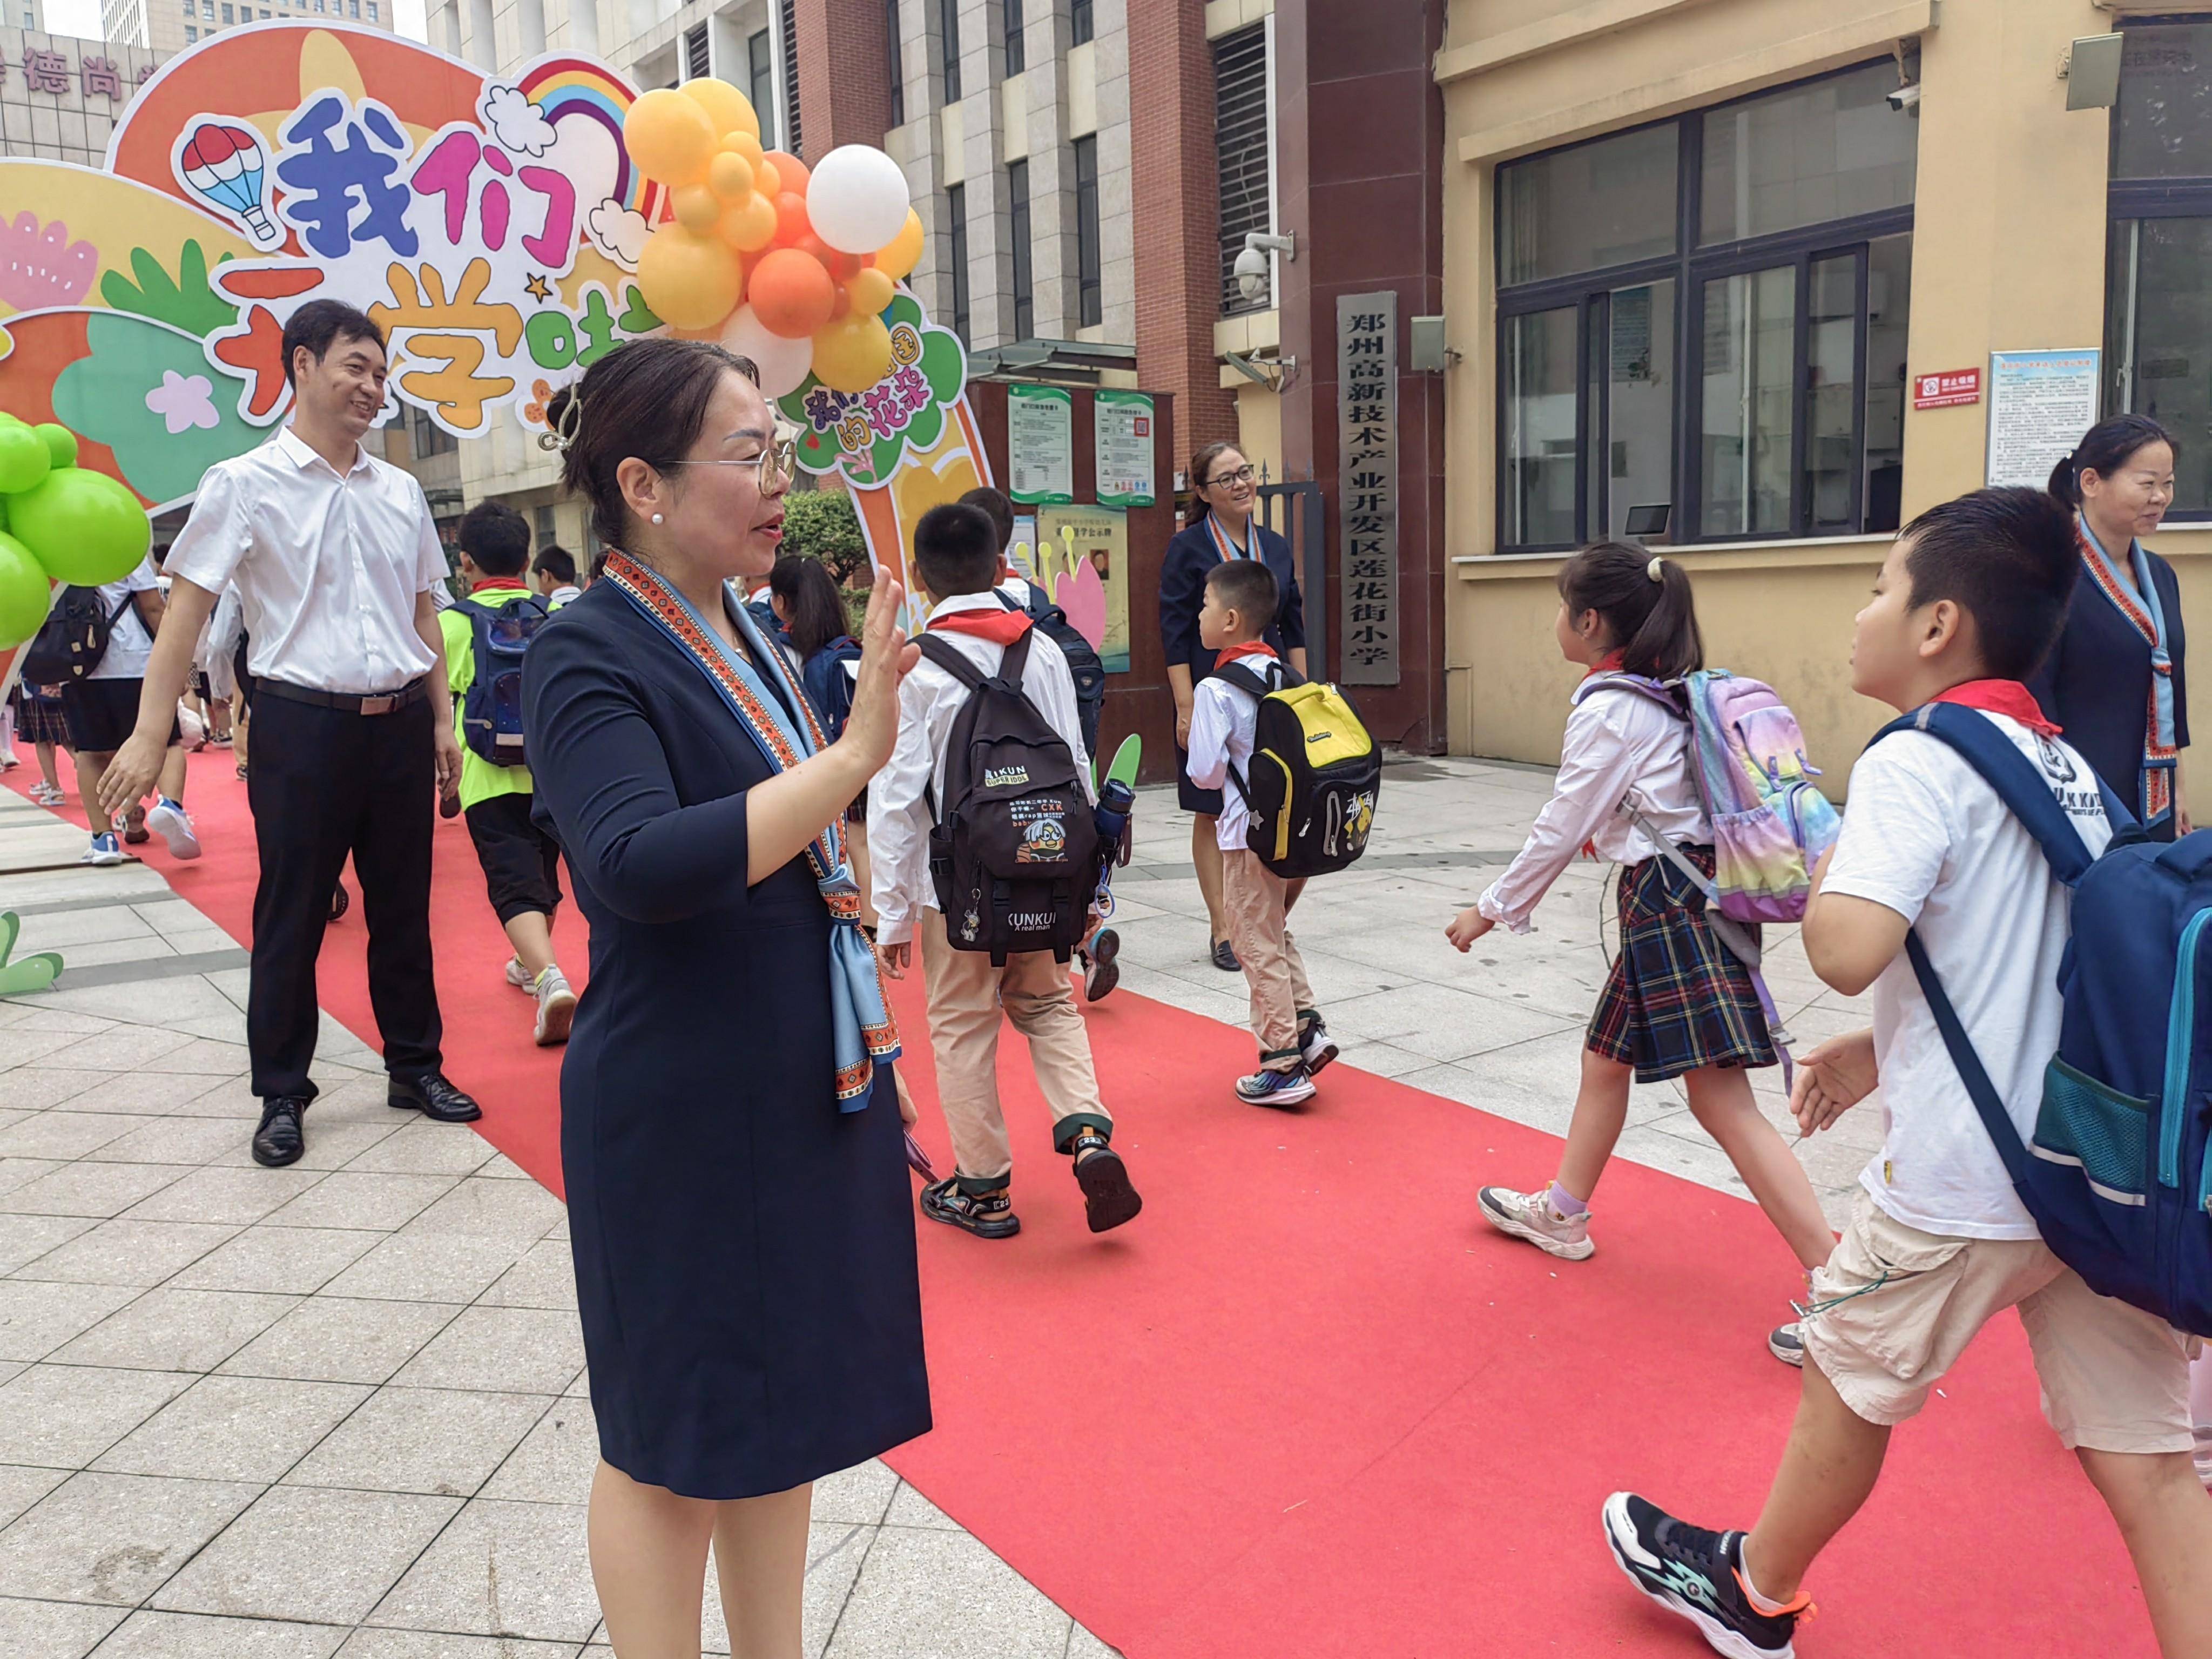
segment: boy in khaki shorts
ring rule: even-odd
[[[1262,636],[1279,611],[1278,584],[1266,564],[1257,559],[1224,559],[1208,573],[1198,623],[1200,645],[1217,653],[1216,673],[1199,684],[1194,697],[1188,747],[1189,779],[1200,788],[1225,788],[1216,834],[1224,861],[1223,902],[1230,923],[1230,940],[1249,987],[1251,1026],[1260,1049],[1260,1070],[1237,1080],[1234,1092],[1244,1103],[1282,1108],[1310,1100],[1316,1092],[1313,1077],[1336,1056],[1285,918],[1303,884],[1289,882],[1268,870],[1248,848],[1249,808],[1243,789],[1251,766],[1259,702],[1252,690],[1223,676],[1232,665],[1253,672],[1272,688],[1284,683],[1276,653]]]
[[[2060,1035],[2057,969],[2069,933],[2068,899],[2033,837],[1961,756],[1935,737],[1906,731],[1870,749],[1855,767],[1841,838],[1817,872],[1802,938],[1814,972],[1847,996],[1873,990],[1874,1028],[1820,1045],[1801,1064],[1791,1105],[1804,1133],[1821,1128],[1881,1085],[1887,1132],[1833,1255],[1813,1275],[1801,1407],[1763,1511],[1749,1534],[1692,1527],[1628,1492],[1607,1499],[1602,1522],[1616,1560],[1647,1595],[1691,1621],[1719,1652],[1789,1658],[1796,1624],[1813,1609],[1800,1584],[1814,1559],[1871,1495],[1894,1426],[1913,1415],[1983,1325],[2017,1306],[2042,1385],[2045,1414],[2112,1510],[2129,1547],[2164,1653],[2212,1655],[2212,1504],[2192,1469],[2187,1368],[2198,1342],[2132,1305],[2094,1294],[2042,1243],[1960,1080],[1902,947],[1916,931],[2025,1139],[2033,1130],[2043,1073]],[[1856,628],[1854,688],[1903,712],[1940,699],[1979,708],[2038,766],[2093,854],[2111,839],[2095,777],[2022,684],[2056,641],[2079,570],[2070,515],[2043,492],[1991,489],[1931,508],[1899,535]]]

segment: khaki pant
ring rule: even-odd
[[[1061,1152],[1085,1127],[1110,1133],[1113,1119],[1101,1101],[1087,1032],[1073,999],[1067,969],[1048,951],[1011,954],[1003,968],[994,968],[988,953],[953,950],[940,912],[925,908],[921,920],[921,945],[939,1094],[955,1151],[957,1171],[963,1190],[977,1194],[1006,1188],[1012,1166],[1010,1145],[998,1092],[996,1070],[1002,1013],[1027,1040],[1035,1075],[1054,1121],[1054,1145]]]
[[[1250,1024],[1260,1048],[1263,1067],[1288,1071],[1299,1063],[1297,1013],[1316,1006],[1303,962],[1286,923],[1285,896],[1288,882],[1270,872],[1249,849],[1224,850],[1223,902],[1229,921],[1231,943],[1247,977],[1250,1000]]]

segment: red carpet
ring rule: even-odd
[[[1752,1205],[1625,1163],[1607,1174],[1597,1257],[1559,1264],[1473,1220],[1476,1179],[1537,1180],[1553,1165],[1552,1138],[1340,1065],[1303,1115],[1260,1114],[1232,1103],[1226,1085],[1251,1053],[1242,1033],[1123,993],[1091,1014],[1103,1077],[1147,1210],[1124,1232],[1093,1240],[1011,1036],[1004,1073],[1017,1145],[1019,1239],[988,1245],[933,1225],[921,1237],[937,1431],[888,1461],[1082,1622],[1135,1659],[1434,1659],[1537,1653],[1689,1655],[1706,1650],[1620,1578],[1596,1529],[1603,1495],[1626,1485],[1711,1523],[1748,1524],[1783,1439],[1797,1388],[1759,1340],[1793,1285],[1787,1255]],[[1996,1323],[1895,1444],[1884,1485],[1809,1586],[1826,1608],[1799,1641],[1808,1659],[1978,1659],[1992,1653],[2135,1659],[2154,1652],[2129,1561],[2093,1492],[2041,1422],[2023,1337],[2009,1316]],[[452,1073],[484,1101],[486,1135],[556,1190],[554,1058],[531,1047],[523,1000],[498,979],[505,952],[460,823],[440,825],[436,951]],[[151,857],[181,893],[242,939],[252,888],[250,824],[225,755],[195,762],[192,802],[210,852],[195,866]],[[331,930],[320,977],[324,1005],[372,1043],[358,914]],[[946,1162],[915,986],[898,994],[926,1142]],[[563,926],[563,963],[581,981],[581,928]]]

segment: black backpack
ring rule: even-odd
[[[969,688],[969,697],[954,720],[945,760],[944,807],[931,799],[930,870],[952,949],[988,952],[994,967],[1002,967],[1011,954],[1048,950],[1063,963],[1083,938],[1099,865],[1096,820],[1069,746],[1026,696],[1021,681],[1034,635],[1031,629],[1006,649],[997,673],[987,678],[949,640],[926,634],[920,642],[921,653]]]
[[[97,588],[72,585],[64,588],[46,620],[22,656],[21,679],[33,685],[62,684],[81,680],[98,667],[107,648],[114,626],[136,597],[128,591],[112,611],[105,604]]]
[[[1107,689],[1107,678],[1103,662],[1087,639],[1066,617],[1064,610],[1047,599],[1042,584],[1032,580],[1029,585],[1030,598],[1026,605],[1018,604],[1002,590],[997,590],[997,597],[1006,610],[1022,611],[1059,647],[1066,659],[1075,686],[1079,724],[1086,753],[1096,759],[1101,713]]]
[[[456,605],[471,625],[475,671],[460,709],[461,736],[469,747],[485,761],[505,769],[527,763],[522,707],[522,661],[527,647],[551,614],[546,599],[529,593],[506,600],[496,610],[472,600],[460,600]]]

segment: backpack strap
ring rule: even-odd
[[[2043,778],[2002,730],[1979,711],[1960,704],[1931,702],[1890,723],[1875,734],[1869,746],[1901,731],[1918,731],[1940,739],[1961,756],[2032,835],[2044,852],[2055,878],[2070,890],[2095,860]],[[2100,794],[2115,835],[2136,828],[2133,817],[2118,803],[2099,779]]]
[[[980,688],[987,678],[960,650],[940,635],[933,635],[925,631],[917,642],[922,657],[951,674],[971,691]]]
[[[1982,1063],[1970,1037],[1942,986],[1916,929],[1908,932],[1905,947],[1913,971],[1958,1073],[2015,1188],[2025,1188],[2033,1178],[2031,1158],[2004,1103]]]
[[[1258,699],[1266,697],[1278,688],[1260,673],[1239,661],[1216,669],[1214,678],[1219,678]],[[1284,672],[1287,677],[1289,671],[1285,664]]]

